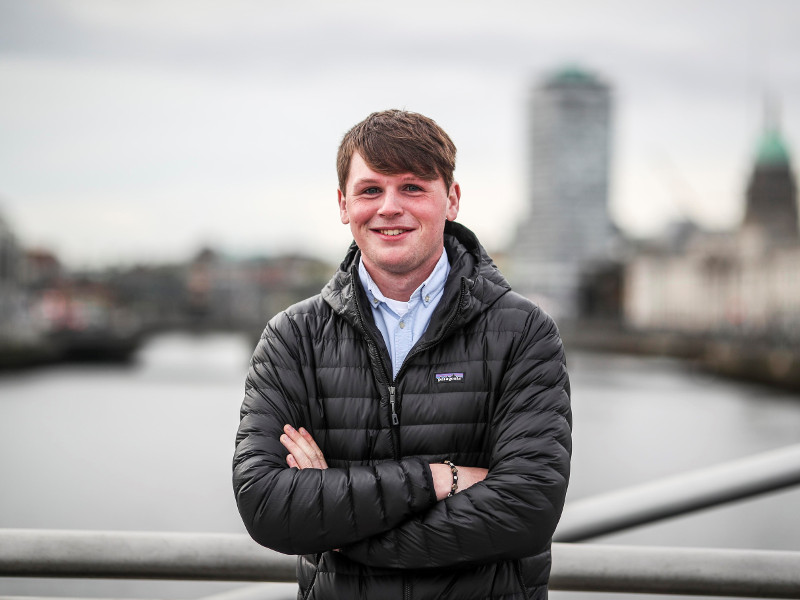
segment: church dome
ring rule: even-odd
[[[768,129],[763,135],[758,145],[756,156],[756,166],[776,166],[789,165],[790,161],[789,154],[786,143],[780,133],[777,129]]]

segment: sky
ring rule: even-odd
[[[490,251],[503,251],[528,207],[528,104],[532,88],[561,67],[577,64],[610,84],[614,98],[610,211],[617,226],[634,236],[654,235],[676,220],[688,218],[707,228],[733,227],[742,219],[744,188],[764,121],[765,96],[771,96],[796,167],[800,143],[800,3],[793,0],[548,1],[542,0],[310,1],[282,2],[242,0],[0,0],[0,213],[23,246],[51,248],[71,267],[183,261],[207,245],[236,256],[301,252],[337,263],[352,237],[339,220],[336,198],[335,152],[344,132],[371,112],[388,108],[415,110],[436,119],[459,146],[456,177],[463,189],[459,221],[475,231]]]

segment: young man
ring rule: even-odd
[[[393,110],[373,114],[347,132],[339,148],[338,163],[340,220],[349,225],[355,240],[337,273],[321,293],[290,308],[270,320],[251,361],[234,458],[234,486],[239,509],[248,531],[257,542],[281,552],[298,555],[299,598],[434,599],[546,599],[550,564],[550,540],[561,513],[567,486],[571,445],[569,385],[561,342],[553,321],[531,302],[513,292],[473,234],[456,222],[461,190],[453,178],[456,148],[438,124],[419,114]]]

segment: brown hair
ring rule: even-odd
[[[370,168],[380,173],[391,175],[410,172],[425,180],[433,180],[441,176],[448,191],[454,180],[453,174],[455,167],[456,147],[445,131],[432,119],[417,113],[393,109],[373,113],[346,133],[339,147],[337,158],[337,169],[340,191],[345,195],[351,160],[354,152],[358,152]]]

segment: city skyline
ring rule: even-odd
[[[595,5],[582,2],[563,8],[544,3],[503,2],[491,8],[475,3],[407,4],[401,13],[356,1],[334,6],[314,1],[295,7],[272,3],[36,1],[0,0],[0,212],[24,246],[46,246],[75,266],[184,260],[206,244],[240,255],[303,251],[323,258],[338,257],[350,240],[349,231],[337,221],[334,157],[343,132],[371,111],[397,106],[430,115],[450,133],[460,150],[456,176],[465,192],[459,220],[476,231],[490,251],[505,250],[524,212],[529,188],[526,107],[531,90],[552,71],[575,63],[605,78],[615,90],[610,212],[619,226],[636,236],[656,232],[671,220],[687,216],[708,227],[736,226],[743,215],[745,187],[762,129],[764,93],[779,99],[781,129],[791,152],[800,146],[800,45],[792,25],[800,21],[800,7],[790,2],[718,1]]]

